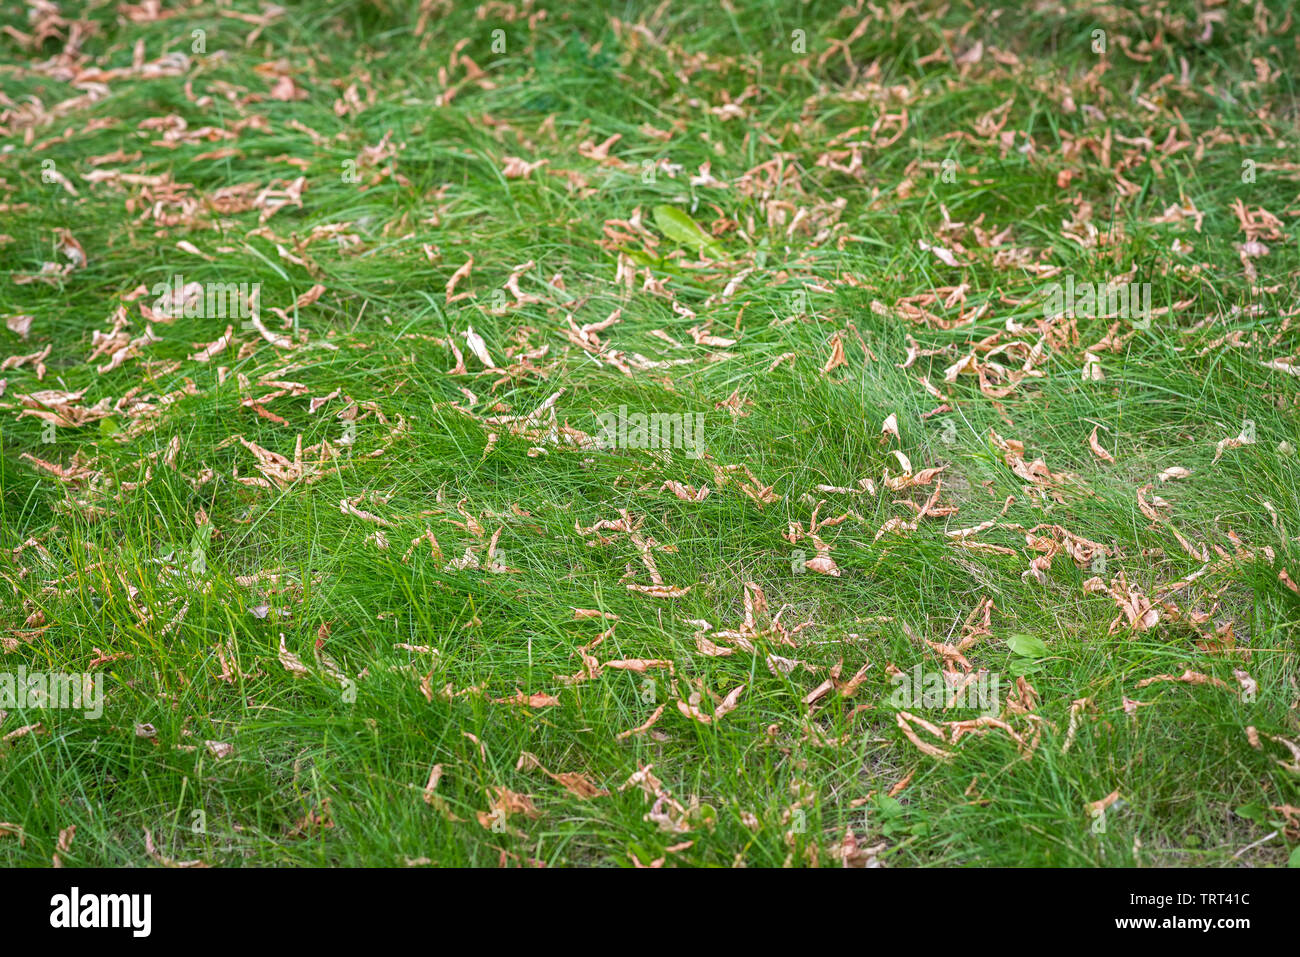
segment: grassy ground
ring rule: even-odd
[[[0,15],[0,598],[1,670],[102,675],[103,713],[0,704],[0,863],[279,865],[1279,865],[1300,845],[1297,625],[1300,620],[1300,334],[1296,4],[1009,5],[726,2],[639,4],[232,3],[38,3]],[[702,454],[598,441],[603,413],[702,415]],[[260,322],[174,310],[157,289],[178,282],[260,284]],[[1151,312],[1107,319],[1047,301],[1064,283],[1149,282]],[[906,694],[919,673],[924,686],[997,683],[990,708]]]

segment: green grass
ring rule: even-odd
[[[903,865],[1284,865],[1300,845],[1298,632],[1300,567],[1300,378],[1300,263],[1296,4],[1221,5],[1207,22],[1192,3],[990,10],[926,2],[892,14],[833,3],[463,6],[402,1],[293,4],[258,28],[263,7],[241,0],[142,23],[103,3],[38,24],[16,9],[1,16],[0,217],[0,317],[32,316],[25,338],[0,325],[0,670],[102,674],[104,714],[0,705],[0,823],[0,864],[344,865],[839,866],[847,828],[872,862]],[[906,707],[921,749],[902,730],[891,673],[944,666],[932,643],[954,642],[986,599],[990,624],[950,667],[999,677],[1001,725],[938,740],[921,726],[976,718],[974,708]],[[266,336],[224,317],[148,321],[154,286],[178,276],[197,283],[259,283]],[[616,409],[702,416],[705,456],[568,443]],[[1152,319],[1047,319],[1041,301],[1064,280],[1150,282]],[[720,247],[704,255],[664,233],[656,206],[688,213]],[[941,466],[937,515],[916,516],[937,485],[897,488],[902,452],[916,473]],[[1245,264],[1236,205],[1276,217]],[[85,265],[29,282],[58,252],[59,229],[81,243]],[[300,436],[306,467],[273,481],[258,470],[257,448],[292,460]],[[1130,587],[1149,598],[1159,620],[1132,628],[1116,604]],[[1052,542],[1104,545],[1104,560],[1061,550],[1039,576],[1025,573]],[[741,685],[735,708],[704,724],[678,707],[698,693],[705,714]],[[82,393],[62,420],[29,396],[44,389]],[[813,518],[835,564],[838,577],[811,568]],[[769,607],[743,636],[747,584],[759,587]],[[996,381],[944,372],[972,352]],[[643,549],[676,597],[651,597]],[[209,362],[192,358],[233,324],[232,342]],[[281,197],[302,176],[299,200],[270,211],[262,191]],[[1024,443],[1020,475],[992,435]],[[487,370],[466,340],[471,325],[499,369]],[[678,499],[665,482],[710,489],[701,502]],[[1027,711],[1008,702],[1020,676],[1033,688]],[[578,330],[619,313],[586,350]],[[121,308],[121,338],[91,358]],[[964,549],[949,531],[989,524]],[[544,166],[510,177],[508,157]],[[1060,480],[1025,477],[1037,458]],[[64,481],[34,460],[83,471]],[[1212,681],[1141,683],[1188,672]],[[1093,426],[1112,463],[1089,451]],[[1100,819],[1086,807],[1118,791]],[[1105,378],[1085,378],[1091,350]]]

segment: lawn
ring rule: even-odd
[[[1282,866],[1300,863],[1300,89],[1297,3],[1006,4],[730,0],[644,4],[421,2],[29,2],[0,14],[0,866]]]

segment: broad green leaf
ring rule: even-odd
[[[1020,633],[1010,635],[1007,639],[1007,643],[1013,653],[1019,656],[1029,658],[1039,658],[1046,657],[1049,653],[1047,646],[1041,639],[1031,635]]]
[[[1026,677],[1041,672],[1044,666],[1042,662],[1033,659],[1021,657],[1014,657],[1010,663],[1008,669],[1009,673],[1014,677]]]
[[[675,207],[664,205],[659,205],[653,209],[656,225],[667,238],[679,244],[695,250],[703,249],[715,258],[722,258],[725,254],[723,248],[688,215]]]
[[[1268,815],[1267,809],[1259,803],[1251,803],[1239,807],[1234,810],[1237,815],[1262,825],[1267,821]]]

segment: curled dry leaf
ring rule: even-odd
[[[252,316],[248,321],[264,340],[277,348],[286,349],[293,349],[297,347],[292,339],[287,336],[274,332],[267,328],[258,316]]]
[[[683,587],[660,584],[645,585],[630,583],[625,587],[631,591],[657,598],[675,598],[684,596],[690,591],[692,586]]]
[[[843,365],[847,364],[843,343],[843,334],[837,331],[830,339],[831,352],[829,357],[824,364],[821,371],[826,374]]]
[[[32,315],[22,314],[7,316],[5,320],[6,327],[17,335],[21,339],[26,339],[34,318]]]
[[[711,492],[707,485],[698,488],[673,480],[668,480],[661,486],[661,490],[671,491],[677,498],[683,501],[698,503],[703,501]]]
[[[68,259],[72,269],[82,268],[86,265],[87,259],[84,249],[67,228],[59,228],[55,229],[56,235],[55,249]]]
[[[1270,740],[1283,746],[1290,752],[1292,759],[1290,763],[1282,759],[1275,759],[1277,764],[1293,774],[1300,774],[1300,745],[1291,740],[1277,735],[1265,734]]]
[[[804,566],[807,570],[840,578],[841,571],[829,554],[828,550],[819,552],[814,557],[804,562]]]
[[[452,811],[446,800],[436,793],[436,789],[443,775],[443,764],[435,764],[432,768],[427,782],[423,790],[422,796],[425,803],[433,808],[447,820],[454,823],[463,820],[456,815]]]
[[[297,655],[288,650],[286,644],[286,638],[284,634],[280,634],[280,639],[278,660],[287,672],[297,675],[304,675],[309,674],[309,670]]]
[[[1081,374],[1082,380],[1086,382],[1093,381],[1102,381],[1105,377],[1100,358],[1091,352],[1086,352],[1084,358],[1084,363]]]
[[[488,789],[494,796],[487,811],[476,811],[476,818],[483,828],[496,831],[508,830],[517,835],[522,834],[517,829],[509,828],[505,825],[511,816],[518,814],[530,819],[538,819],[542,814],[534,805],[532,799],[529,795],[518,793],[504,787],[493,786]]]
[[[615,740],[624,740],[629,737],[634,736],[638,736],[649,730],[661,717],[667,705],[660,705],[651,715],[646,721],[636,727],[621,732],[615,736]]]
[[[1066,739],[1062,748],[1062,753],[1068,752],[1075,739],[1080,722],[1081,715],[1086,711],[1096,711],[1095,705],[1090,697],[1084,697],[1072,701],[1069,713],[1069,722]]]
[[[177,861],[160,853],[153,843],[153,835],[149,832],[148,828],[144,828],[144,851],[152,861],[161,867],[207,867],[203,861]]]
[[[1198,672],[1187,669],[1181,675],[1161,674],[1140,680],[1135,687],[1140,689],[1155,683],[1166,682],[1186,683],[1193,685],[1209,685],[1228,690],[1228,684],[1220,679]]]
[[[1103,813],[1119,799],[1120,795],[1119,788],[1099,800],[1085,803],[1085,813],[1090,820],[1097,817]]]
[[[385,527],[391,528],[395,527],[393,523],[383,518],[357,508],[354,504],[345,498],[340,501],[340,510],[342,514],[351,516],[362,520],[379,524]]]
[[[942,760],[952,757],[952,752],[922,739],[913,728],[911,724],[915,723],[941,741],[945,741],[944,731],[937,726],[923,719],[904,711],[898,711],[896,715],[896,723],[905,736],[923,753]]]
[[[888,440],[890,436],[901,441],[898,425],[897,414],[891,413],[885,420],[882,426],[881,431],[882,441]]]
[[[1088,440],[1090,449],[1097,458],[1108,463],[1114,464],[1116,460],[1112,455],[1101,446],[1098,440],[1098,427],[1094,426]]]
[[[703,724],[711,724],[717,721],[736,708],[746,685],[742,684],[733,689],[716,707],[712,716],[706,714],[700,710],[697,704],[679,700],[677,703],[679,711],[685,716]]]
[[[537,769],[564,787],[572,794],[581,799],[589,799],[610,794],[607,790],[599,788],[582,774],[570,772],[562,773],[554,773],[547,769],[533,753],[525,751],[520,754],[516,767],[518,771]]]
[[[52,857],[52,866],[55,868],[62,868],[63,864],[60,855],[68,853],[74,840],[77,826],[73,825],[63,829],[59,832],[56,844],[56,852]]]
[[[9,742],[24,737],[29,734],[39,733],[43,730],[41,722],[19,727],[5,734],[0,738],[0,742]]]
[[[521,690],[517,689],[515,695],[508,698],[492,699],[493,703],[502,704],[509,704],[531,708],[535,708],[556,706],[560,703],[558,697],[543,693],[536,693],[526,696]]]
[[[625,670],[637,673],[644,673],[651,669],[668,669],[671,673],[676,669],[673,661],[669,659],[641,659],[621,659],[602,662],[602,668],[618,670]]]
[[[1249,426],[1244,428],[1238,436],[1223,439],[1216,443],[1216,449],[1212,464],[1217,463],[1227,449],[1234,449],[1256,444],[1256,438]]]
[[[882,841],[869,847],[862,846],[855,836],[851,828],[846,828],[845,834],[839,845],[832,850],[833,856],[840,860],[843,868],[877,868],[885,866],[879,859],[879,855],[886,849],[887,843]]]
[[[485,340],[480,335],[476,333],[472,326],[467,326],[465,336],[466,344],[474,356],[489,370],[493,370],[497,368],[487,349]]]

